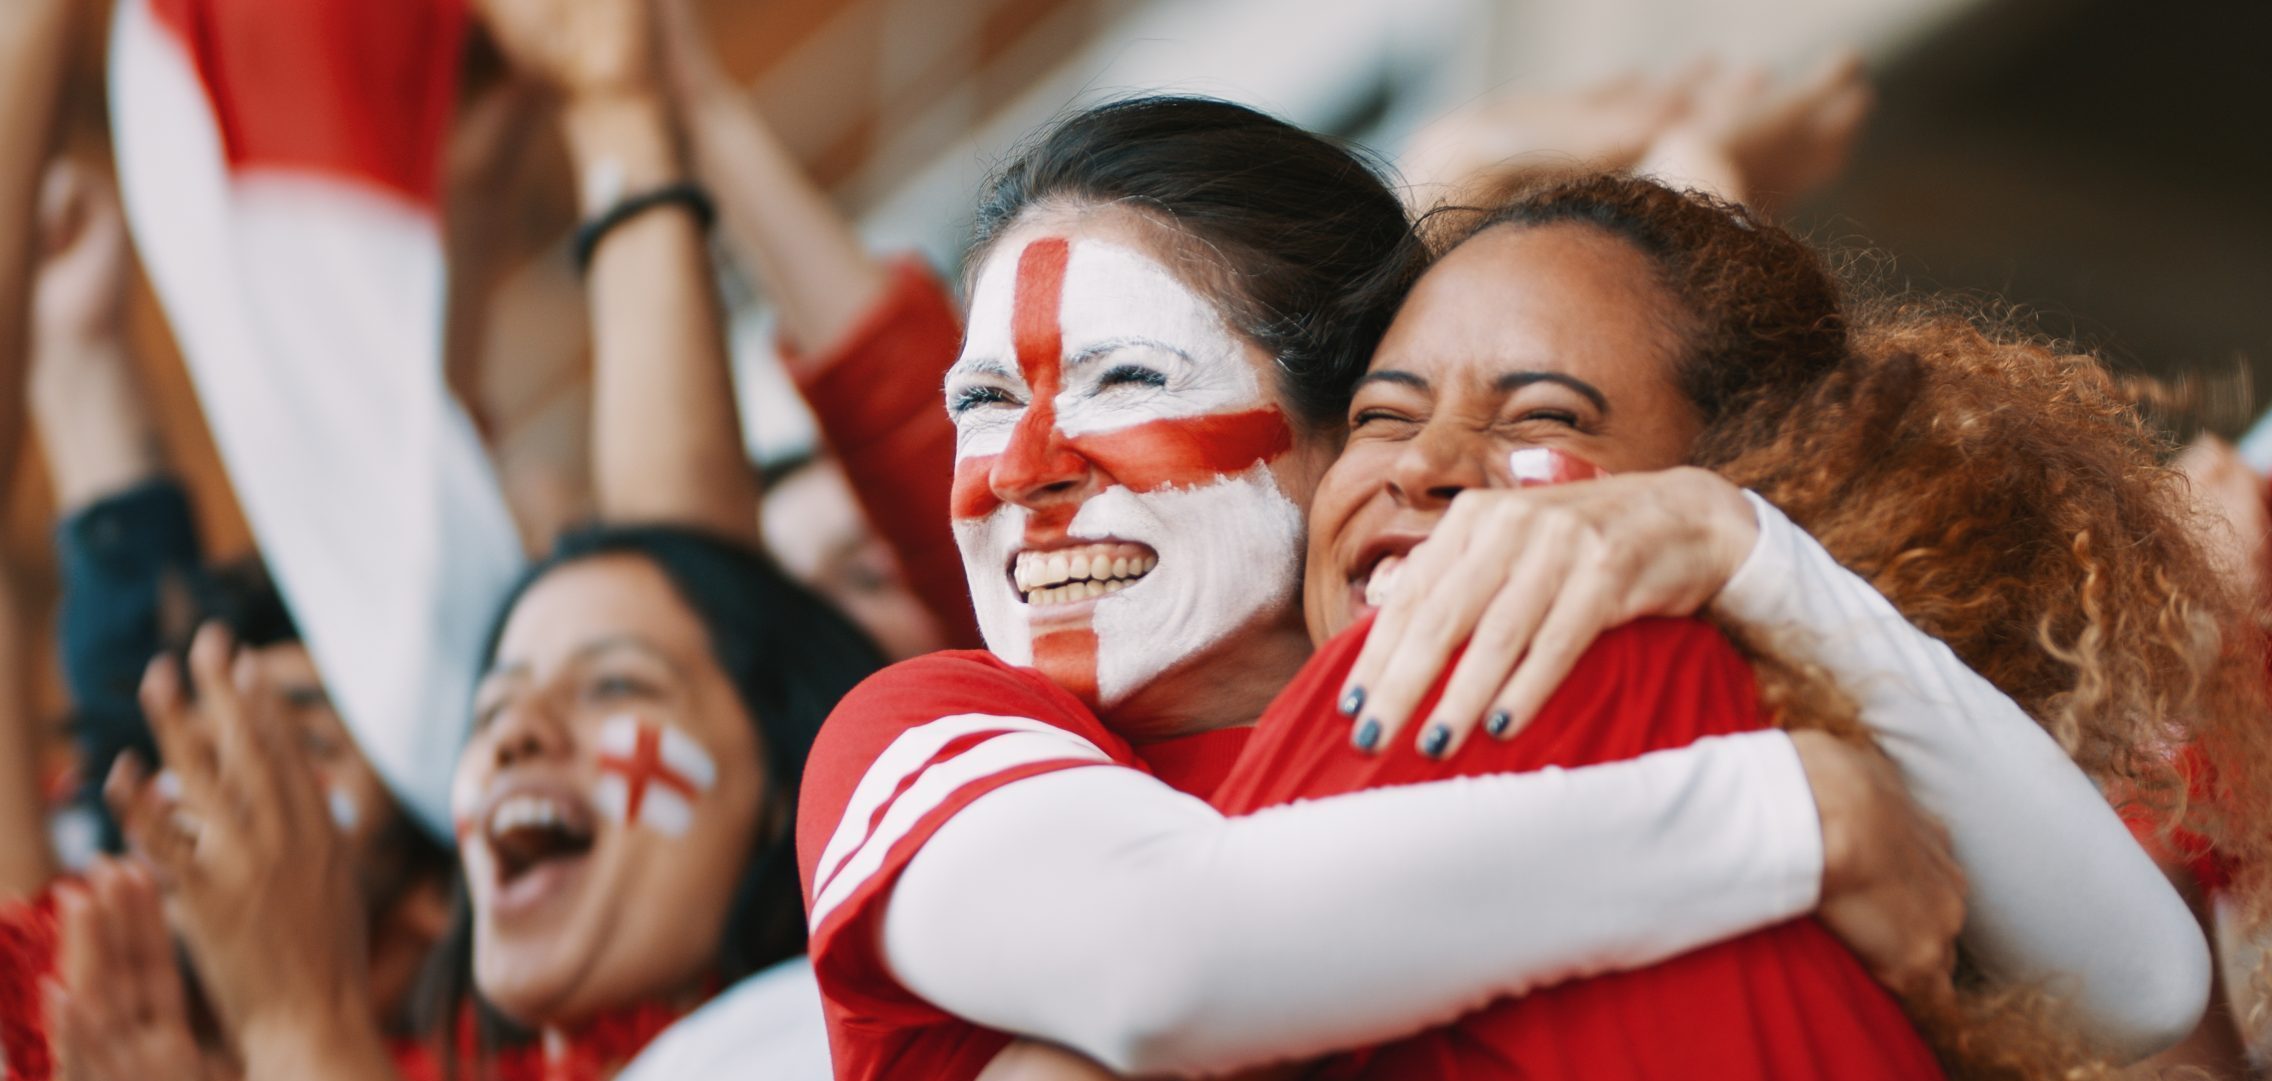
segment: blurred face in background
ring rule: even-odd
[[[528,588],[513,608],[476,699],[476,729],[459,761],[452,804],[473,912],[475,983],[487,999],[525,1025],[569,1023],[611,1008],[690,991],[708,975],[728,918],[734,890],[758,835],[768,792],[759,737],[734,688],[713,658],[707,632],[661,571],[641,557],[619,553],[565,563]]]
[[[868,523],[840,466],[831,458],[814,458],[778,477],[766,489],[762,521],[767,547],[788,574],[823,597],[865,631],[890,659],[898,660],[945,648],[944,636],[932,614],[908,588],[900,566],[890,548]]]
[[[332,821],[355,853],[356,865],[364,870],[366,892],[382,884],[369,881],[377,862],[376,846],[401,811],[334,707],[306,647],[295,641],[248,650],[291,729],[295,732],[322,789]]]

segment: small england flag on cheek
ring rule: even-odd
[[[650,718],[622,715],[603,721],[597,739],[600,774],[593,797],[603,813],[621,824],[646,827],[673,838],[682,835],[691,827],[695,800],[716,783],[716,767],[713,758],[688,735]]]

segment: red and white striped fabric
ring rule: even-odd
[[[439,166],[455,99],[466,13],[463,0],[121,0],[111,40],[111,98],[122,191],[139,252],[171,321],[229,474],[258,541],[346,721],[403,802],[440,835],[446,832],[448,779],[465,727],[484,631],[523,560],[516,532],[476,431],[445,385],[442,362],[444,285]]]

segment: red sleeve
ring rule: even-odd
[[[801,356],[783,342],[782,351],[829,444],[838,455],[868,519],[895,552],[914,592],[941,622],[950,646],[975,648],[981,644],[960,557],[952,536],[949,510],[956,436],[945,410],[941,386],[962,342],[962,321],[943,285],[919,260],[911,257],[893,263],[888,291],[848,334],[821,352]]]
[[[1079,701],[1031,670],[1013,668],[984,652],[936,653],[891,666],[851,691],[830,715],[811,751],[799,798],[798,851],[808,905],[811,959],[824,996],[852,1022],[892,1027],[943,1019],[942,1014],[898,987],[876,951],[876,921],[896,877],[940,826],[975,799],[1014,781],[1057,770],[1093,765],[1134,765],[1137,759]]]

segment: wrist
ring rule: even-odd
[[[239,1027],[237,1035],[248,1081],[270,1078],[358,1076],[350,1067],[375,1062],[383,1065],[388,1061],[385,1043],[378,1030],[372,1010],[355,989],[342,987],[335,993],[292,1003],[289,1007],[250,1016]]]
[[[580,205],[586,215],[603,211],[626,194],[682,180],[689,175],[676,112],[666,94],[656,91],[572,97],[562,109],[563,130],[579,182]]]
[[[1821,837],[1822,867],[1819,899],[1825,902],[1850,887],[1855,876],[1857,847],[1854,838],[1854,808],[1850,798],[1857,787],[1846,780],[1846,754],[1851,751],[1836,738],[1820,731],[1803,731],[1790,734],[1816,808]]]

